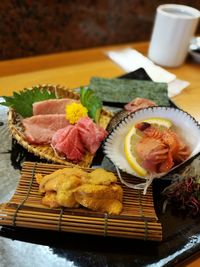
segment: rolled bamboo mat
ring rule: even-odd
[[[120,215],[109,215],[105,213],[90,210],[83,207],[81,208],[63,208],[51,209],[41,204],[42,195],[39,194],[38,189],[38,185],[35,179],[35,174],[40,173],[44,175],[48,174],[60,168],[66,168],[66,165],[50,164],[43,163],[25,162],[21,172],[21,177],[17,188],[13,196],[9,202],[0,205],[0,225],[42,229],[87,234],[109,236],[147,240],[162,241],[162,227],[155,213],[151,186],[150,186],[146,195],[143,195],[142,191],[128,188],[120,183],[123,188],[123,209]],[[138,178],[135,178],[129,175],[123,174],[123,178],[128,182],[135,183],[139,183]],[[89,172],[93,169],[83,169]]]

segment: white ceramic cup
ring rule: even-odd
[[[188,48],[190,41],[194,34],[198,24],[200,13],[197,9],[187,6],[183,5],[169,4],[160,5],[157,9],[153,30],[149,47],[148,56],[152,61],[159,65],[169,67],[176,67],[181,65],[184,61],[186,57],[188,52]]]

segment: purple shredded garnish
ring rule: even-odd
[[[176,204],[175,206],[180,210],[182,210],[187,211],[188,215],[190,215],[195,216],[200,215],[200,188],[199,177],[189,175],[191,176],[180,176],[179,178],[166,188],[164,189],[163,194],[165,198],[165,200],[164,205],[166,209],[166,203]]]

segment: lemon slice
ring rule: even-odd
[[[147,175],[148,173],[139,163],[136,156],[134,149],[134,148],[137,142],[138,143],[141,138],[142,137],[138,135],[135,127],[133,126],[129,131],[125,138],[124,147],[125,156],[128,162],[135,172],[139,175],[143,177]],[[168,129],[172,126],[172,122],[170,120],[163,118],[148,118],[150,119],[142,120],[142,122],[146,122],[156,126],[159,128],[163,128],[161,127],[168,128]]]
[[[139,138],[141,138],[137,135],[136,130],[136,128],[133,126],[126,136],[125,138],[124,149],[126,158],[131,167],[133,168],[135,172],[141,176],[145,176],[147,175],[147,171],[139,164],[136,158],[135,154],[133,150],[133,143],[136,143]]]
[[[162,118],[158,117],[156,118],[151,118],[144,120],[142,120],[142,122],[146,122],[153,125],[160,127],[164,127],[169,129],[172,125],[172,122],[169,120],[165,118]]]

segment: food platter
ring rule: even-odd
[[[133,239],[116,239],[111,237],[107,237],[105,242],[105,238],[102,239],[93,235],[68,234],[66,236],[64,232],[58,233],[59,232],[30,228],[26,229],[26,226],[16,227],[11,226],[13,221],[8,225],[5,224],[1,231],[1,235],[15,239],[49,245],[48,244],[49,237],[53,239],[54,245],[53,245],[55,253],[60,253],[61,248],[66,249],[65,244],[63,244],[63,236],[68,238],[68,242],[73,244],[75,250],[81,250],[86,256],[89,250],[92,258],[93,253],[99,260],[101,256],[97,251],[104,251],[107,255],[109,251],[108,259],[111,259],[117,257],[117,253],[120,251],[120,258],[118,258],[119,262],[123,260],[122,266],[132,266],[134,261],[135,266],[140,266],[150,264],[158,264],[158,266],[167,266],[185,258],[196,252],[199,248],[199,218],[184,218],[174,213],[173,214],[169,208],[164,215],[162,212],[162,197],[161,192],[170,181],[167,176],[166,178],[157,180],[154,181],[152,186],[155,210],[159,220],[162,224],[163,241],[157,242],[138,240],[133,237]],[[21,168],[23,160],[40,161],[46,161],[45,157],[42,159],[27,149],[14,139],[13,140],[13,148],[10,155],[12,160],[12,164],[17,168]],[[105,166],[105,159],[100,149],[93,160],[92,166],[101,165],[107,168],[108,166]],[[91,242],[89,247],[89,244],[85,250],[85,245],[88,240]],[[102,245],[98,245],[101,241],[105,244],[105,248],[102,248]],[[109,161],[109,167],[111,168],[115,168]],[[184,165],[180,168],[184,169]],[[71,248],[69,245],[69,249],[71,252]],[[21,156],[21,161],[18,160]]]

